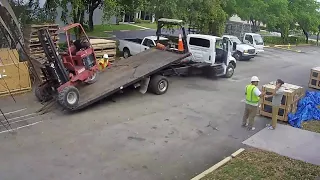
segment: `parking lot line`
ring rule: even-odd
[[[7,132],[9,132],[23,128],[35,125],[44,121],[39,121],[37,122],[23,126],[22,126],[15,128],[11,129],[13,130],[9,129],[11,130],[5,130],[0,132],[0,134]]]

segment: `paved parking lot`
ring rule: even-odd
[[[320,52],[317,47],[304,47],[304,53],[299,53],[281,50],[270,49],[250,61],[238,62],[237,68],[233,78],[212,80],[201,77],[180,78],[176,77],[170,78],[171,83],[168,92],[160,97],[150,94],[144,95],[131,91],[113,98],[114,102],[106,100],[83,111],[75,114],[52,113],[37,119],[41,123],[25,128],[19,129],[16,134],[0,133],[0,140],[0,179],[9,180],[23,179],[28,180],[88,180],[94,179],[123,180],[127,179],[136,180],[163,180],[174,179],[185,180],[191,178],[243,146],[241,142],[263,128],[268,119],[261,117],[256,119],[256,131],[250,132],[240,127],[243,109],[244,87],[249,83],[251,76],[258,75],[262,84],[280,78],[289,83],[300,85],[306,87],[308,83],[310,68],[318,65]]]

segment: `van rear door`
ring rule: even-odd
[[[211,43],[209,39],[202,38],[189,36],[188,38],[188,42],[189,50],[192,54],[193,58],[193,61],[198,62],[203,62],[212,63],[212,59],[213,59],[215,55],[211,55],[212,50],[210,49],[213,49],[213,45]]]

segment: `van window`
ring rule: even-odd
[[[210,48],[210,40],[199,38],[197,38],[191,37],[189,43],[191,45],[203,47],[208,48]]]

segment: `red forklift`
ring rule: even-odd
[[[51,38],[48,29],[40,29],[38,32],[38,37],[44,50],[47,59],[42,68],[41,69],[45,79],[35,90],[35,94],[39,101],[44,102],[48,101],[54,98],[56,98],[63,107],[70,109],[76,107],[80,98],[78,87],[85,84],[93,84],[98,80],[99,72],[98,65],[94,51],[89,39],[80,23],[75,23],[59,29],[59,34],[64,33],[66,38],[66,49],[62,52],[58,52],[54,43]],[[72,41],[71,36],[75,36],[72,32],[78,31],[80,35],[76,37],[76,40]]]

